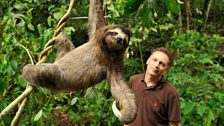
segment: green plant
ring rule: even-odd
[[[224,112],[223,100],[224,96],[223,86],[224,80],[223,74],[224,72],[224,68],[217,60],[219,54],[217,45],[224,40],[224,38],[216,35],[211,36],[192,31],[189,31],[183,34],[174,34],[172,42],[167,42],[167,47],[172,49],[175,54],[175,59],[174,66],[170,69],[168,74],[166,75],[170,82],[174,84],[178,89],[180,94],[181,100],[181,108],[183,116],[182,121],[182,125],[203,125],[207,126],[214,125],[224,125],[223,111]]]

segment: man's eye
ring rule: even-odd
[[[162,62],[160,63],[162,67],[166,67],[166,64]]]

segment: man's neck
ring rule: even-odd
[[[162,76],[157,77],[159,76],[151,76],[146,74],[145,77],[145,81],[147,85],[147,86],[151,86],[155,84],[160,80]]]

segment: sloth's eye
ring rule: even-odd
[[[119,33],[115,32],[110,32],[111,35],[117,35]]]

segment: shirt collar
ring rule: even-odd
[[[166,83],[166,79],[162,76],[160,80],[153,86],[148,87],[145,85],[147,85],[144,79],[145,77],[145,72],[144,74],[143,72],[141,81],[147,88],[148,89],[157,89],[155,88],[161,89]]]

